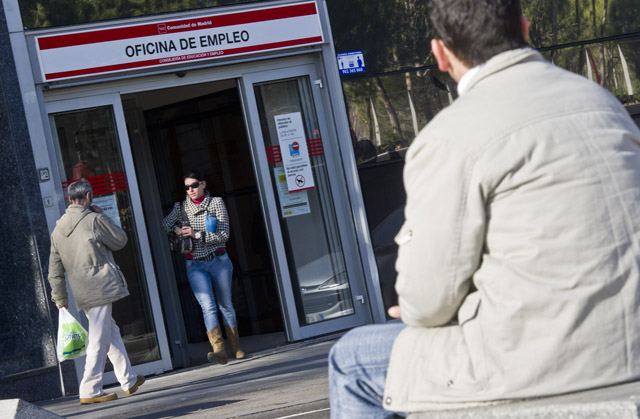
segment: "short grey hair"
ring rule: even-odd
[[[68,187],[68,195],[70,201],[76,201],[83,200],[88,192],[92,192],[92,187],[89,181],[85,179],[81,179],[77,181],[72,183]]]

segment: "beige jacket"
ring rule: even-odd
[[[108,216],[92,212],[81,205],[70,205],[63,216],[58,220],[51,237],[51,248],[48,277],[52,290],[52,300],[59,306],[68,306],[68,298],[65,281],[65,271],[67,274],[70,288],[78,310],[81,310],[114,302],[129,295],[127,285],[123,275],[113,258],[112,252],[123,248],[127,242],[127,235],[121,228],[114,224]]]
[[[536,51],[526,48],[501,53],[488,61],[471,82],[468,91],[442,112],[420,133],[407,154],[404,176],[407,194],[406,221],[396,240],[399,245],[397,290],[406,328],[394,343],[387,379],[384,407],[397,411],[413,411],[428,408],[450,408],[460,403],[543,396],[640,379],[640,132],[617,100],[593,82],[549,64]]]

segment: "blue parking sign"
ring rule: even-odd
[[[351,51],[353,52],[339,53],[337,55],[338,65],[341,76],[342,75],[365,72],[365,66],[364,59],[362,51]]]

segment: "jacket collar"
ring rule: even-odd
[[[185,211],[189,214],[195,214],[207,207],[212,199],[210,194],[205,190],[205,197],[201,204],[196,204],[187,196],[185,200]]]
[[[506,51],[496,55],[488,60],[482,68],[471,79],[465,89],[465,91],[470,91],[480,82],[486,78],[505,69],[522,62],[529,61],[545,61],[541,54],[537,51],[529,47],[525,47],[507,51]]]

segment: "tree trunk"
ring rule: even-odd
[[[610,76],[611,72],[610,66],[607,62],[607,56],[604,43],[601,43],[602,64],[602,68],[603,86],[611,80]],[[608,0],[604,0],[603,4],[602,19],[601,33],[601,37],[605,37],[605,31],[607,16]]]
[[[595,0],[592,0],[592,15],[593,31],[593,35],[595,39],[597,37],[597,33],[596,14],[596,7]]]
[[[627,0],[620,0],[619,3],[620,10],[620,14],[622,18],[622,31],[623,33],[627,33],[629,29],[629,17],[627,14]]]
[[[557,22],[558,14],[558,4],[557,0],[552,0],[552,45],[557,45],[558,35],[558,26]],[[550,56],[551,63],[555,61],[554,60],[555,50],[552,50]]]
[[[395,110],[379,77],[375,77],[375,84],[388,116],[391,127],[394,134],[398,140],[402,135],[402,131],[397,114]]]
[[[414,130],[416,136],[418,132],[417,125],[417,119],[413,102],[412,98],[413,96],[413,85],[410,72],[405,72],[405,81],[406,89],[410,106],[412,121]],[[392,50],[393,56],[395,63],[399,66],[399,60],[396,47],[394,46]]]
[[[605,35],[606,24],[607,18],[608,0],[604,0],[603,5],[602,21],[601,32],[601,37],[604,37]]]
[[[581,25],[580,23],[581,21],[579,13],[579,0],[575,0],[575,19],[577,30],[577,34],[578,40],[580,40],[581,34]]]
[[[557,0],[553,0],[552,3],[552,45],[557,45],[558,35],[558,2]]]

